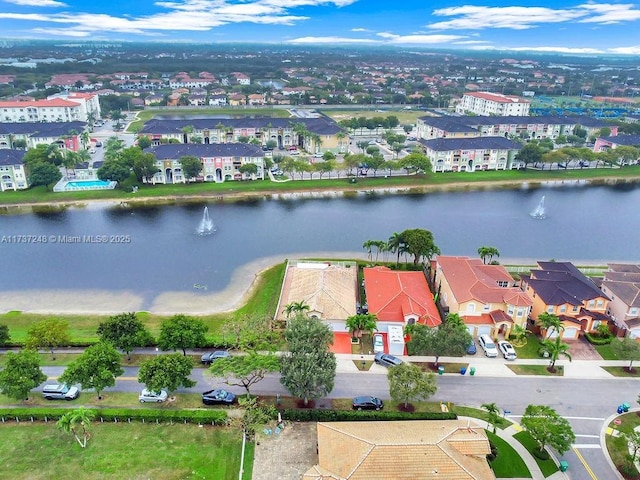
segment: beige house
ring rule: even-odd
[[[602,292],[610,298],[607,308],[607,312],[614,321],[616,325],[627,330],[627,335],[633,338],[640,338],[640,265],[634,264],[616,264],[610,263],[608,266],[609,270],[604,273],[604,278],[601,285]]]
[[[508,337],[514,325],[525,327],[534,302],[518,286],[516,282],[502,265],[487,265],[477,258],[446,256],[437,256],[435,260],[434,280],[439,289],[439,298],[444,307],[451,313],[456,313],[462,318],[471,334],[478,337],[484,333],[496,338],[500,334]]]
[[[425,421],[410,421],[368,422],[343,422],[317,423],[318,455],[319,462],[304,474],[303,480],[335,479],[342,480],[494,480],[495,476],[489,466],[486,457],[490,452],[489,441],[483,428],[467,420]]]
[[[294,261],[288,263],[275,319],[283,321],[287,320],[286,305],[302,302],[310,308],[304,312],[309,316],[317,318],[330,325],[335,332],[346,332],[345,322],[347,318],[356,314],[357,284],[357,264],[353,262],[333,262]]]

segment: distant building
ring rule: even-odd
[[[12,101],[0,101],[0,123],[41,122],[68,122],[77,121],[88,122],[91,115],[95,119],[100,118],[100,108],[98,96],[93,94],[73,92],[68,94],[61,94],[42,100],[18,102]]]
[[[29,188],[28,179],[23,159],[26,152],[24,150],[0,149],[0,191],[5,191],[9,190],[14,191]]]
[[[157,159],[156,164],[159,170],[157,174],[152,178],[151,183],[158,184],[185,183],[190,180],[221,183],[226,181],[264,179],[264,153],[260,147],[252,144],[236,143],[216,144],[165,144],[153,146],[144,151],[153,153]],[[193,179],[185,178],[180,161],[182,156],[193,156],[201,160],[203,167],[200,177]],[[251,162],[257,166],[257,175],[242,174],[240,167]]]
[[[486,92],[471,92],[463,95],[462,99],[456,107],[456,112],[461,114],[470,113],[482,116],[489,116],[493,115],[506,116],[529,116],[530,102],[520,97]]]
[[[40,144],[56,144],[59,148],[74,151],[78,151],[81,147],[81,134],[86,128],[87,123],[77,121],[73,122],[40,123],[36,122],[14,123],[0,123],[0,149],[12,149],[16,140],[25,140],[27,150],[35,147]]]
[[[419,141],[424,148],[427,156],[431,161],[433,172],[470,172],[490,170],[502,170],[519,169],[524,167],[524,163],[519,162],[515,157],[523,145],[503,137],[476,137],[474,138],[439,138],[428,140],[420,139]]]
[[[599,152],[614,149],[620,146],[625,146],[640,147],[640,135],[636,134],[631,134],[629,135],[622,135],[602,137],[597,138],[594,147],[594,152]]]

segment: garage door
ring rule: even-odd
[[[469,333],[472,337],[475,336],[475,326],[471,325],[472,326],[467,326],[467,329]]]
[[[563,333],[563,334],[562,338],[570,340],[579,338],[578,337],[578,329],[576,328],[566,328]]]
[[[477,335],[480,336],[484,334],[489,335],[491,334],[492,327],[489,325],[480,325],[482,326],[478,326]]]
[[[629,337],[635,339],[640,338],[640,329],[636,329],[631,329],[629,332]]]

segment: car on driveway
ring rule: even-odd
[[[42,393],[43,397],[48,400],[53,400],[62,399],[70,401],[76,399],[79,395],[79,389],[75,386],[70,387],[65,384],[50,384],[44,386]]]
[[[230,357],[230,355],[228,351],[218,350],[220,351],[208,352],[206,353],[201,356],[201,362],[204,364],[210,364],[216,360],[222,358],[226,358]]]
[[[373,335],[373,352],[376,353],[384,352],[384,346],[383,335],[379,333],[377,333]]]
[[[152,402],[159,403],[163,402],[167,399],[168,395],[166,391],[162,390],[159,392],[154,392],[147,389],[143,389],[139,395],[139,400],[141,403]]]
[[[236,395],[231,392],[221,389],[215,389],[213,390],[207,391],[202,394],[202,402],[206,405],[230,405],[234,403],[236,399]]]
[[[395,356],[381,352],[375,354],[374,361],[376,363],[386,367],[391,367],[399,365],[403,363],[401,359]]]
[[[515,360],[517,359],[517,355],[515,350],[511,344],[509,342],[505,341],[499,341],[498,343],[498,347],[503,356],[506,360]]]
[[[486,357],[498,357],[498,351],[495,344],[489,335],[483,333],[478,340],[480,345],[484,352]]]
[[[369,396],[354,397],[352,407],[355,410],[381,410],[383,407],[383,401],[377,397]]]
[[[472,339],[469,345],[468,345],[466,353],[469,355],[474,355],[477,353],[477,349],[474,341]]]

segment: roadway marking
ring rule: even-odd
[[[605,418],[593,417],[572,417],[564,416],[562,417],[568,420],[587,420],[598,421],[602,421],[606,420]],[[515,415],[509,414],[508,417],[513,418],[520,418],[524,415]]]
[[[575,445],[572,449],[582,464],[587,472],[593,480],[598,480],[597,477],[591,469],[581,454],[577,449]]]
[[[592,438],[600,438],[600,436],[599,435],[581,434],[575,434],[575,437]]]
[[[575,448],[590,449],[599,449],[602,447],[598,444],[573,444],[572,446],[575,450]]]

